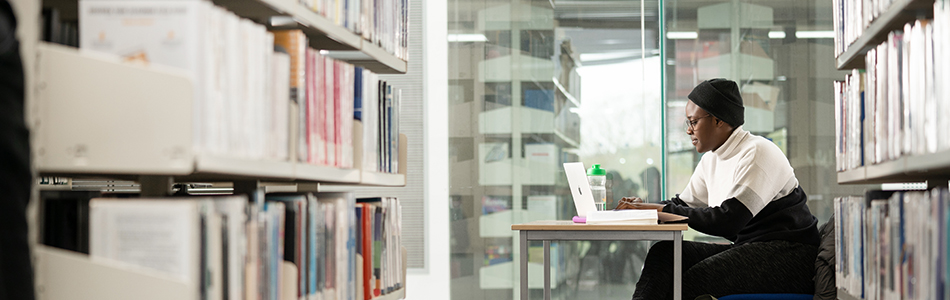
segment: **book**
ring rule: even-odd
[[[339,167],[350,169],[354,167],[354,125],[355,107],[356,85],[355,81],[356,77],[356,71],[354,66],[350,64],[342,63],[343,68],[342,77],[344,81],[341,84],[341,88],[344,92],[343,102],[341,103],[340,120],[342,128],[340,142],[342,147],[341,152],[342,162]]]
[[[363,284],[361,288],[363,290],[364,300],[368,300],[372,298],[373,295],[371,286],[373,269],[373,246],[371,237],[373,232],[372,221],[373,219],[370,212],[374,210],[371,204],[367,203],[358,203],[363,207],[362,221],[361,219],[363,232],[361,242],[363,250],[362,254],[363,256]]]
[[[265,295],[271,299],[281,299],[280,289],[282,280],[281,266],[284,259],[286,216],[286,204],[279,202],[265,202],[264,207],[265,217],[263,238],[266,239],[261,243],[264,249],[264,260],[265,286],[264,284]]]
[[[586,224],[614,224],[637,225],[652,225],[658,223],[658,219],[657,210],[653,209],[632,209],[628,210],[591,211],[586,217]]]
[[[270,94],[274,104],[265,107],[265,109],[272,106],[269,121],[266,125],[268,129],[267,135],[268,139],[267,145],[269,146],[267,157],[274,160],[283,161],[287,161],[291,156],[289,151],[294,150],[296,136],[291,136],[291,126],[294,126],[291,119],[290,98],[290,90],[285,87],[289,86],[291,70],[291,61],[290,57],[287,53],[273,52],[272,62]]]
[[[837,197],[834,206],[835,213],[836,279],[838,287],[852,295],[868,299],[944,299],[948,292],[948,262],[945,254],[948,248],[946,236],[950,229],[948,190],[944,187],[923,191],[870,191],[860,196]]]
[[[328,57],[321,57],[324,61],[324,103],[324,108],[321,113],[324,113],[324,121],[322,126],[326,142],[326,160],[325,164],[329,166],[337,166],[337,147],[338,147],[336,134],[337,132],[336,112],[337,102],[336,94],[339,90],[335,85],[335,71],[337,67],[336,61]]]
[[[904,24],[901,29],[887,33],[886,40],[870,49],[865,57],[866,73],[856,69],[842,81],[835,83],[836,107],[836,143],[837,169],[841,171],[877,164],[903,157],[933,153],[948,149],[947,130],[941,125],[947,122],[941,117],[946,109],[945,88],[939,83],[947,77],[944,70],[935,66],[944,63],[942,53],[946,49],[941,40],[935,37],[943,28],[946,16],[942,14],[935,14],[934,20],[920,19]],[[935,3],[935,13],[940,11],[942,3]]]
[[[300,30],[279,30],[274,32],[275,46],[280,46],[290,57],[290,68],[289,79],[288,100],[297,106],[297,113],[295,121],[290,123],[295,127],[297,135],[293,136],[293,140],[288,142],[288,148],[292,145],[297,147],[291,147],[298,161],[304,162],[308,161],[306,123],[304,123],[308,106],[307,95],[308,84],[307,79],[309,75],[307,72],[308,55],[307,48],[308,43],[306,35]]]
[[[266,195],[255,193],[250,202],[243,196],[161,198],[157,199],[124,199],[98,198],[90,200],[91,250],[93,259],[110,259],[127,264],[133,268],[149,269],[188,282],[194,282],[197,297],[209,299],[363,299],[367,295],[365,283],[372,282],[374,290],[383,295],[401,285],[401,256],[398,234],[400,216],[395,198],[382,197],[374,202],[357,204],[354,197],[347,193],[300,194],[294,193],[275,193]],[[379,274],[367,281],[367,266]],[[358,252],[367,254],[360,262],[372,262],[365,265],[357,264]]]
[[[307,200],[307,196],[303,194],[291,194],[278,193],[267,195],[267,201],[280,202],[284,204],[285,208],[285,218],[283,254],[283,259],[291,263],[296,266],[297,274],[297,293],[296,298],[301,299],[305,299],[308,285],[307,258],[307,247],[306,240],[309,233],[307,224],[308,220]]]
[[[307,49],[307,102],[308,106],[304,120],[307,136],[306,149],[308,149],[308,162],[312,164],[326,164],[326,136],[324,130],[324,124],[325,114],[321,112],[325,107],[324,101],[325,97],[323,76],[325,72],[324,67],[325,60],[319,54],[315,49]]]
[[[85,191],[47,191],[41,190],[39,195],[44,207],[42,215],[43,224],[42,229],[42,243],[45,245],[87,254],[89,253],[89,203],[91,199],[101,197],[101,192]]]
[[[320,214],[317,198],[312,194],[307,194],[307,224],[308,228],[307,243],[307,284],[307,289],[306,293],[308,299],[315,299],[320,290],[318,288],[318,271],[322,266],[322,262],[318,262],[320,253],[318,249],[323,243],[319,229],[322,225],[322,218],[318,218]]]
[[[90,256],[94,259],[106,259],[120,262],[163,273],[186,282],[198,282],[203,270],[201,252],[202,235],[201,216],[203,208],[208,203],[198,200],[185,201],[166,199],[118,199],[99,198],[90,200]]]
[[[221,216],[222,258],[222,299],[245,299],[244,281],[249,277],[244,264],[250,258],[245,244],[249,242],[247,227],[250,222],[247,212],[249,210],[247,197],[239,196],[230,196],[226,197],[215,197],[213,201],[214,209]]]
[[[363,281],[364,299],[367,294],[371,298],[377,296],[387,294],[402,287],[405,281],[402,275],[402,269],[405,263],[402,259],[401,226],[401,206],[396,197],[370,197],[356,199],[358,205],[363,206],[364,226],[363,244],[364,262]]]

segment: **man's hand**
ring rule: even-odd
[[[661,204],[651,203],[643,203],[643,200],[637,197],[623,197],[620,201],[615,210],[632,209],[655,209],[660,213],[665,205]]]

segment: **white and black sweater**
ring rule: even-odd
[[[799,185],[793,169],[780,149],[767,139],[752,134],[738,127],[719,148],[704,155],[683,192],[671,200],[662,202],[665,206],[662,211],[689,217],[688,223],[690,227],[704,233],[723,237],[739,244],[757,241],[784,240],[818,246],[817,219],[811,214],[806,204],[807,197]]]

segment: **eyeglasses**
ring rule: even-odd
[[[686,118],[685,122],[686,126],[689,130],[695,130],[694,127],[699,121],[700,120],[704,118],[709,117],[712,115],[708,114],[705,116],[701,117],[691,120],[687,118]]]

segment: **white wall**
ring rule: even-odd
[[[449,299],[450,291],[449,256],[449,227],[448,204],[449,194],[448,163],[447,44],[447,2],[443,0],[423,0],[423,10],[422,31],[424,36],[423,51],[424,80],[425,150],[426,164],[425,177],[426,255],[425,269],[412,269],[408,271],[406,300],[434,300]]]

